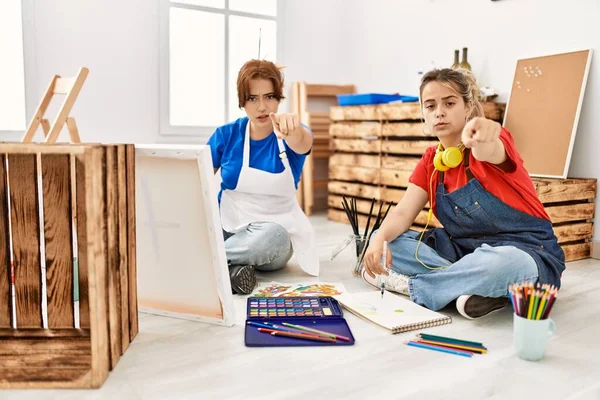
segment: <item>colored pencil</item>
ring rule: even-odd
[[[531,319],[532,312],[533,308],[534,301],[533,300],[533,293],[531,293],[531,295],[529,297],[528,303],[527,319]]]
[[[536,320],[540,320],[541,317],[544,311],[547,301],[548,293],[544,293],[542,297],[536,317]]]
[[[298,339],[318,341],[325,342],[335,343],[336,339],[329,338],[321,336],[311,335],[296,333],[289,332],[285,331],[274,330],[270,334],[274,336],[281,336],[294,338]]]
[[[304,331],[315,333],[332,338],[339,339],[345,341],[350,341],[350,338],[340,335],[315,329],[313,328],[309,328],[304,326],[287,323],[283,322],[282,325]]]
[[[479,347],[487,350],[482,343],[476,342],[457,339],[453,338],[421,333],[417,336],[423,339],[428,340],[439,341],[461,345]]]
[[[456,350],[425,344],[412,341],[406,342],[406,344],[410,346],[422,348],[451,354],[467,357],[472,357],[472,353],[459,350]]]
[[[535,286],[531,281],[518,284],[511,284],[509,287],[509,295],[514,296],[513,307],[515,314],[526,319],[541,320],[548,318],[550,311],[558,293],[558,288],[547,283],[543,284],[537,283]]]
[[[558,292],[553,292],[555,293],[551,293],[550,296],[551,297],[548,302],[548,304],[544,313],[542,319],[547,319],[553,307],[557,297]]]
[[[336,340],[335,339],[327,338],[322,336],[304,333],[293,332],[285,330],[274,329],[264,328],[258,328],[258,331],[262,333],[267,333],[272,334],[273,332],[277,332],[293,334],[305,337],[316,338],[326,339],[328,341],[336,342]]]
[[[277,327],[270,324],[264,323],[260,323],[252,321],[247,321],[247,324],[253,326],[260,328],[264,328],[268,329],[285,331],[294,333],[302,333],[297,330],[293,330],[288,328],[282,327],[277,326]]]
[[[277,330],[287,331],[291,332],[300,333],[307,333],[307,331],[295,328],[288,327],[277,324],[276,324],[269,322],[263,321],[262,324],[272,327]],[[330,335],[311,333],[317,336],[329,337],[330,338],[335,338],[335,335]]]
[[[513,309],[517,310],[516,297],[516,295],[511,293],[510,297],[511,303],[513,307]]]
[[[480,347],[476,347],[460,345],[455,344],[446,342],[426,340],[421,339],[416,341],[416,342],[420,343],[424,343],[438,346],[458,349],[460,350],[464,350],[480,354],[487,353],[487,350]]]

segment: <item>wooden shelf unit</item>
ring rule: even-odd
[[[337,104],[337,95],[356,93],[354,85],[340,85],[310,84],[299,80],[299,82],[293,82],[292,91],[292,111],[298,114],[301,122],[307,126],[313,131],[314,137],[313,147],[311,153],[306,159],[298,189],[298,199],[302,208],[307,215],[311,215],[315,206],[315,201],[319,191],[324,191],[323,207],[326,208],[326,193],[328,180],[327,175],[327,166],[329,154],[329,127],[330,123],[329,108],[332,104]],[[321,106],[322,111],[316,111],[315,106]]]

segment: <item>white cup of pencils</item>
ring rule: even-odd
[[[555,333],[555,323],[549,316],[555,303],[558,293],[558,289],[551,285],[545,284],[543,285],[527,282],[520,284],[512,284],[509,288],[514,311],[514,322],[513,327],[514,343],[518,356],[522,359],[530,361],[538,361],[544,358],[549,338]]]

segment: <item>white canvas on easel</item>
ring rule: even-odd
[[[136,145],[136,212],[138,279],[138,299],[140,311],[198,321],[231,326],[234,320],[232,295],[214,181],[214,174],[209,146],[165,145]]]

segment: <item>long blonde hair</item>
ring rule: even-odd
[[[481,96],[479,88],[476,83],[475,76],[469,71],[465,69],[455,69],[445,68],[443,69],[435,69],[426,73],[421,80],[420,91],[420,104],[422,109],[423,105],[422,100],[422,93],[425,86],[432,81],[436,81],[448,86],[459,93],[467,106],[470,106],[470,112],[467,119],[475,117],[483,117],[484,113],[483,106],[480,100]]]

